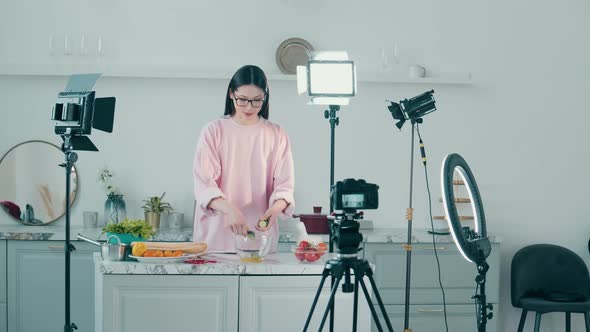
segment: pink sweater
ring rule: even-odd
[[[205,241],[208,245],[208,251],[235,252],[234,235],[226,225],[224,215],[206,208],[212,199],[222,197],[241,210],[250,229],[256,233],[255,225],[269,207],[278,199],[285,199],[289,204],[284,213],[289,216],[294,208],[294,169],[289,139],[285,131],[277,125],[263,118],[256,124],[247,126],[240,125],[228,116],[224,116],[209,123],[202,129],[196,149],[193,166],[194,189],[196,200],[196,207],[194,225],[194,241]],[[274,224],[266,233],[272,237],[272,252],[276,251],[278,240],[278,223]]]

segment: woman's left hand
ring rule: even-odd
[[[259,231],[264,232],[268,231],[277,220],[278,216],[286,207],[288,205],[286,201],[282,199],[279,199],[269,208],[259,220],[255,227]],[[266,223],[263,221],[267,221]]]
[[[278,215],[281,211],[277,212],[271,207],[266,211],[264,215],[260,218],[255,227],[258,231],[264,232],[268,231],[273,223],[275,223]]]

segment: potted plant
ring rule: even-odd
[[[118,237],[121,243],[129,244],[134,241],[145,241],[157,233],[154,230],[153,226],[144,220],[135,220],[125,219],[117,224],[113,223],[108,224],[103,227],[102,231],[107,234],[107,239],[112,235]]]
[[[142,202],[146,203],[141,207],[144,209],[146,221],[155,228],[159,228],[160,222],[160,216],[162,212],[169,212],[174,210],[168,202],[162,201],[165,195],[165,191],[161,196],[152,196]]]

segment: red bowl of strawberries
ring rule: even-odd
[[[326,244],[322,242],[316,243],[303,240],[297,245],[292,246],[292,250],[295,256],[299,261],[311,263],[319,260],[328,250],[328,248]]]

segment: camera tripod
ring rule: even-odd
[[[318,331],[322,331],[329,312],[333,313],[335,295],[339,285],[344,278],[342,289],[344,293],[349,293],[354,292],[353,309],[353,320],[352,331],[357,331],[358,307],[358,286],[360,284],[374,320],[378,331],[383,331],[380,321],[363,278],[366,276],[368,278],[389,331],[394,332],[382,300],[373,277],[373,272],[367,260],[358,258],[358,246],[362,240],[362,235],[358,232],[359,226],[358,222],[354,218],[349,219],[350,216],[357,216],[356,211],[351,214],[343,214],[344,219],[338,223],[333,222],[334,234],[334,240],[340,252],[336,258],[328,260],[324,268],[321,280],[305,323],[303,331],[307,331],[316,306],[326,280],[330,275],[333,280],[330,295],[326,308],[324,311]],[[354,273],[354,285],[351,281],[351,269]],[[333,330],[332,324],[329,330]]]

